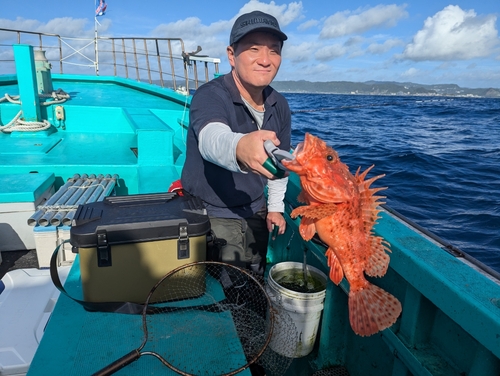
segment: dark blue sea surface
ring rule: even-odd
[[[360,165],[362,171],[375,164],[368,177],[385,173],[385,177],[375,182],[373,186],[387,186],[388,190],[383,191],[387,205],[436,235],[500,273],[500,99],[427,97],[377,96],[284,93],[292,111],[292,143],[295,147],[307,131],[323,139],[338,152],[342,161],[348,165],[353,174]]]

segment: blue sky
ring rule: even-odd
[[[500,88],[500,39],[498,34],[500,9],[500,0],[464,0],[460,1],[426,0],[411,0],[404,2],[384,2],[317,0],[289,1],[183,0],[179,1],[157,0],[142,1],[132,0],[107,0],[108,7],[106,15],[99,18],[99,34],[105,36],[146,36],[183,38],[187,51],[195,50],[198,45],[202,46],[203,54],[222,59],[221,72],[230,70],[225,54],[230,29],[236,17],[243,13],[258,9],[274,15],[289,38],[284,47],[282,65],[276,80],[343,81],[407,81],[424,84],[443,83],[455,83],[463,87],[489,87]],[[65,36],[92,36],[94,28],[94,0],[44,0],[0,0],[0,27],[56,33]]]

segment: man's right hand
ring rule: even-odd
[[[269,179],[273,179],[275,178],[273,174],[263,167],[264,162],[267,160],[268,156],[264,148],[264,141],[271,140],[277,147],[280,143],[279,139],[276,136],[275,131],[259,130],[244,135],[239,141],[236,148],[236,157],[241,166],[248,171],[262,175]]]

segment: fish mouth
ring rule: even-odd
[[[318,138],[308,133],[306,133],[303,141],[299,143],[294,153],[295,157],[301,156],[304,161],[309,159],[313,156],[312,152],[313,153],[317,147],[316,143],[318,142]]]
[[[314,141],[314,137],[307,132],[303,141],[299,143],[293,152],[294,159],[290,161],[282,161],[283,165],[289,170],[301,175],[306,173],[305,168],[311,156],[310,150],[312,150]]]
[[[290,160],[285,160],[285,159],[281,161],[285,168],[298,174],[300,174],[303,168],[303,165],[297,160],[297,156],[301,154],[304,146],[304,142],[300,142],[294,150],[292,154],[294,158]]]
[[[301,153],[304,147],[304,142],[300,142],[297,146],[293,153],[294,156],[297,156],[297,154]]]

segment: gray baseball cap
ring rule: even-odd
[[[278,22],[275,17],[260,11],[254,11],[249,13],[244,14],[237,18],[232,28],[230,36],[229,45],[231,45],[237,42],[250,32],[262,31],[271,33],[275,35],[282,41],[287,40],[287,36],[280,29]]]

